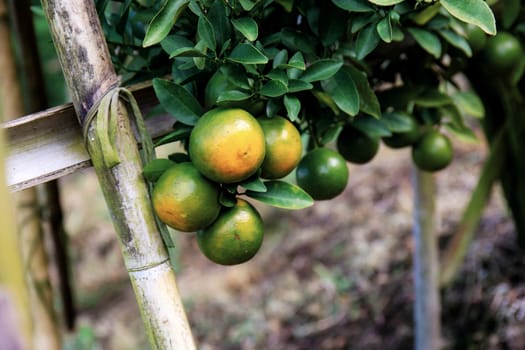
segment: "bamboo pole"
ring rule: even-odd
[[[37,187],[37,192],[39,201],[38,206],[42,208],[40,218],[42,225],[43,235],[51,239],[53,243],[54,260],[59,277],[58,286],[62,303],[62,313],[65,325],[69,330],[73,329],[75,316],[67,247],[67,237],[63,223],[63,215],[59,197],[60,188],[57,180],[53,180]],[[31,4],[30,0],[10,0],[11,13],[18,37],[20,51],[23,80],[26,86],[25,93],[27,101],[26,112],[36,112],[49,107],[40,56],[38,50],[35,30],[33,20],[33,15],[30,8]],[[54,321],[54,330],[46,333],[57,336],[54,346],[60,344],[58,316],[53,312],[50,317],[42,320],[35,320],[36,325]],[[46,259],[41,261],[40,269],[48,268]],[[48,293],[49,308],[53,305],[52,294]],[[44,238],[40,241],[42,253],[45,253]]]
[[[40,210],[36,188],[31,188],[13,195],[16,208],[17,230],[27,283],[31,315],[32,333],[29,338],[32,342],[32,349],[53,350],[62,348],[53,305],[53,295],[49,278],[48,263],[40,217]],[[5,109],[3,114],[6,120],[17,118],[24,115],[26,111],[23,101],[22,94],[21,79],[16,74],[17,68],[15,64],[12,40],[6,40],[2,49],[3,55],[12,57],[11,66],[5,68],[15,73],[8,79],[1,79],[0,84],[5,84],[7,89],[11,90],[11,106]],[[14,6],[10,6],[8,11],[13,24],[12,28],[17,28]],[[16,37],[21,48],[20,38],[14,34],[10,34],[7,39]],[[29,93],[28,105],[32,103]]]
[[[157,349],[196,349],[176,283],[175,273],[170,265],[167,252],[157,227],[149,196],[148,186],[142,176],[142,166],[136,140],[125,108],[120,108],[118,115],[117,132],[115,136],[115,147],[121,163],[109,169],[99,155],[102,151],[99,142],[104,142],[92,122],[88,125],[85,137],[88,148],[93,151],[91,155],[93,164],[98,177],[119,238],[124,259],[152,348]],[[80,124],[84,126],[89,111],[104,95],[118,83],[93,2],[80,0],[42,0],[43,7],[51,29],[53,39]]]
[[[32,349],[30,342],[32,332],[31,313],[29,302],[29,295],[25,278],[23,259],[21,254],[19,240],[16,233],[13,219],[14,207],[5,187],[5,176],[3,170],[0,175],[1,179],[0,190],[0,214],[2,218],[2,231],[0,235],[0,266],[9,267],[0,269],[0,283],[5,291],[2,296],[2,305],[0,309],[1,324],[14,322],[13,330],[17,330],[20,334],[13,334],[7,329],[1,329],[0,334],[0,346],[19,346],[25,349]],[[16,88],[17,80],[15,63],[12,55],[10,31],[7,14],[7,7],[4,0],[0,0],[0,119],[11,118],[22,110],[20,91]],[[5,153],[3,132],[2,131],[0,149],[2,166],[4,170],[4,159]],[[15,321],[6,314],[7,306],[14,310],[13,314],[17,314]],[[9,334],[2,334],[4,332]]]
[[[440,313],[441,309],[439,293],[439,269],[437,240],[435,226],[435,183],[432,173],[421,171],[414,166],[413,174],[414,192],[414,223],[413,227],[414,249],[414,266],[413,273],[415,292],[414,312],[415,332],[414,350],[436,350],[441,348],[441,330]]]

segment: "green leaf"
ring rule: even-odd
[[[483,103],[477,94],[471,91],[463,91],[451,95],[452,99],[458,108],[464,113],[473,117],[478,118],[483,118],[485,114],[485,111]]]
[[[457,138],[465,142],[473,143],[477,143],[479,141],[477,136],[476,135],[473,130],[467,127],[460,127],[453,123],[446,123],[445,126],[449,132],[450,132]]]
[[[345,66],[345,70],[350,74],[356,86],[359,93],[359,102],[361,111],[379,119],[381,116],[381,107],[379,103],[378,99],[376,95],[372,89],[366,76],[364,73],[352,66]]]
[[[323,105],[331,109],[334,115],[339,115],[341,111],[340,110],[333,99],[330,95],[323,91],[313,90],[312,93],[317,100]]]
[[[376,29],[379,36],[384,42],[389,43],[392,41],[393,37],[393,32],[391,20],[389,16],[387,16],[380,20],[377,24]]]
[[[496,23],[494,15],[488,4],[483,0],[440,0],[441,5],[453,16],[464,22],[473,24],[479,27],[487,33],[491,35],[496,35]]]
[[[205,43],[207,47],[213,51],[215,51],[216,47],[216,42],[215,33],[213,27],[211,23],[206,16],[200,16],[198,20],[198,28],[197,28],[200,39]]]
[[[281,69],[274,69],[267,74],[266,77],[272,80],[277,80],[281,82],[285,85],[287,85],[289,80],[287,75],[286,72]]]
[[[279,80],[270,80],[260,88],[259,93],[264,96],[269,97],[278,97],[283,95],[288,92],[287,86],[281,81]]]
[[[413,123],[409,120],[413,118],[413,117],[405,111],[394,111],[390,112],[386,112],[382,115],[381,119],[387,126],[391,132],[403,132],[411,130]]]
[[[288,48],[292,51],[300,51],[306,54],[316,54],[316,47],[319,41],[314,37],[308,34],[288,28],[283,28],[280,33],[281,35],[281,42]]]
[[[371,23],[365,27],[358,33],[355,44],[356,57],[359,61],[363,59],[371,52],[376,48],[380,41],[380,38],[377,32],[375,23]]]
[[[247,190],[255,192],[266,192],[267,188],[265,184],[260,178],[258,175],[257,176],[253,176],[239,184],[242,187]]]
[[[452,99],[448,95],[441,92],[435,89],[427,89],[416,97],[414,97],[413,102],[417,105],[424,107],[434,108],[452,104]]]
[[[292,93],[294,92],[305,91],[313,89],[313,85],[312,84],[299,79],[289,79],[288,84],[288,92]]]
[[[268,62],[268,58],[258,49],[253,45],[249,43],[241,43],[235,47],[232,51],[230,55],[227,59],[233,62],[244,64],[265,64]]]
[[[360,103],[359,98],[359,93],[350,73],[344,69],[340,69],[334,76],[329,79],[321,81],[321,84],[325,92],[329,94],[340,109],[351,116],[355,116],[359,111],[359,107]]]
[[[249,11],[253,9],[253,8],[257,3],[257,1],[247,0],[239,0],[239,4],[240,3],[242,8],[246,11]]]
[[[445,30],[440,30],[439,33],[448,43],[464,52],[467,57],[471,57],[472,55],[472,50],[468,42],[465,38],[458,34],[450,30],[447,30],[443,29]]]
[[[295,68],[301,70],[305,70],[306,68],[304,58],[301,52],[296,52],[290,59],[288,62],[288,66],[291,68]]]
[[[155,147],[162,145],[173,142],[181,140],[188,138],[191,133],[191,131],[193,127],[191,126],[185,125],[183,124],[179,126],[177,122],[177,127],[172,131],[155,142]]]
[[[288,59],[288,51],[285,49],[283,49],[276,53],[273,59],[272,67],[275,68],[282,68],[279,66],[284,65],[285,65]]]
[[[235,29],[239,31],[244,37],[250,41],[255,41],[258,36],[258,26],[254,19],[250,17],[241,17],[243,18],[232,19],[231,21]]]
[[[154,159],[147,163],[144,168],[142,174],[148,181],[152,182],[156,182],[164,172],[177,163],[168,159],[162,159]]]
[[[230,83],[237,87],[244,89],[250,89],[250,85],[244,69],[240,66],[232,64],[222,64],[219,69]]]
[[[160,43],[161,46],[166,53],[171,55],[173,51],[183,48],[192,48],[194,44],[191,41],[184,37],[179,35],[173,34],[175,35],[170,35],[164,38]]]
[[[519,16],[520,12],[521,0],[503,0],[503,3],[501,7],[502,13],[502,22],[503,28],[508,29],[510,28]]]
[[[189,4],[189,0],[166,0],[163,5],[148,25],[142,45],[144,47],[151,46],[160,42],[167,36],[178,18]]]
[[[291,12],[293,7],[294,0],[275,0],[275,2],[276,2],[282,6],[285,10],[287,12]]]
[[[406,0],[367,0],[370,2],[377,5],[382,6],[389,6],[397,4],[402,2]]]
[[[252,95],[248,93],[242,91],[236,90],[229,90],[222,92],[217,98],[217,103],[219,103],[229,101],[243,101],[249,99]]]
[[[308,14],[313,14],[313,18],[312,22],[316,23],[318,36],[321,40],[322,44],[327,47],[335,43],[347,29],[348,15],[345,11],[341,11],[338,7],[334,6],[330,1],[320,1],[316,8],[308,12]]]
[[[270,181],[264,182],[267,188],[267,192],[246,191],[246,195],[261,202],[278,208],[296,210],[305,208],[313,205],[314,202],[310,195],[297,186],[284,181]]]
[[[170,81],[157,78],[153,80],[153,86],[157,97],[164,108],[167,112],[175,117],[179,121],[187,125],[195,125],[198,119],[203,112],[203,109],[194,96],[181,86]]]
[[[309,83],[321,80],[329,79],[331,77],[342,67],[343,63],[342,61],[333,59],[320,59],[307,68],[300,78],[302,80]]]
[[[408,31],[422,48],[436,58],[440,57],[442,53],[442,48],[441,43],[437,35],[429,31],[417,28],[407,28]]]
[[[285,95],[284,98],[284,103],[288,118],[293,122],[293,121],[297,120],[301,108],[301,104],[300,101],[296,96],[290,95]]]
[[[199,70],[203,70],[205,68],[206,62],[205,57],[207,56],[195,56],[192,58],[195,65]],[[204,40],[201,40],[195,45],[195,49],[200,52],[205,53],[207,48],[207,45]]]
[[[182,47],[171,52],[170,57],[169,55],[170,58],[179,57],[207,57],[207,55],[198,49],[197,49],[193,47]]]
[[[215,36],[216,38],[217,46],[221,48],[221,51],[226,48],[228,42],[232,37],[232,29],[231,24],[229,20],[229,9],[223,1],[213,1],[213,3],[208,10],[207,17],[214,29]]]
[[[363,115],[355,119],[352,123],[353,126],[372,137],[378,137],[378,138],[387,136],[391,136],[390,130],[386,124],[381,119],[377,119],[367,115]]]
[[[333,3],[340,8],[351,12],[373,12],[375,11],[374,7],[369,4],[366,0],[332,0]]]

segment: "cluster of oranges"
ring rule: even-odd
[[[257,210],[247,201],[237,196],[230,205],[225,206],[221,197],[230,189],[255,176],[259,176],[266,179],[277,179],[288,175],[299,163],[302,153],[302,146],[300,133],[290,121],[282,117],[265,118],[257,119],[245,110],[237,108],[214,108],[201,116],[191,132],[188,145],[190,162],[176,163],[163,173],[156,183],[152,195],[154,209],[161,220],[169,226],[177,230],[187,232],[197,232],[197,241],[202,252],[211,260],[219,264],[230,265],[242,263],[253,257],[260,248],[263,238],[263,222]]]
[[[200,117],[192,130],[187,143],[189,161],[174,163],[157,180],[152,195],[154,209],[162,222],[179,231],[197,232],[197,241],[201,250],[210,260],[223,265],[239,264],[252,258],[258,252],[263,240],[263,221],[257,209],[239,195],[238,188],[251,179],[258,178],[270,180],[280,179],[295,171],[296,184],[315,200],[331,199],[341,194],[347,185],[349,174],[346,162],[364,164],[371,160],[378,152],[380,140],[372,137],[348,124],[344,126],[338,136],[335,148],[319,146],[303,154],[303,142],[300,132],[290,120],[280,116],[255,118],[246,110],[239,108],[220,107],[211,109]],[[415,121],[413,129],[383,139],[384,143],[395,148],[413,145],[413,161],[423,170],[434,171],[445,167],[452,160],[452,148],[447,138],[435,130],[422,134]]]

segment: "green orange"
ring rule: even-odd
[[[219,187],[214,183],[203,177],[191,163],[187,162],[185,163],[175,164],[163,173],[155,184],[152,194],[152,200],[155,211],[162,222],[175,229],[180,231],[189,232],[196,231],[204,228],[211,224],[218,216],[221,208],[219,201]]]
[[[513,35],[507,32],[499,32],[497,35],[489,38],[485,47],[485,56],[490,65],[496,69],[497,71],[504,72],[511,70],[520,60],[523,54],[523,50],[520,41]]]
[[[265,138],[266,154],[261,167],[261,177],[269,179],[276,179],[281,178],[289,174],[298,164],[302,155],[302,150],[301,135],[297,129],[288,119],[278,116],[271,118],[259,118],[258,121],[263,130]]]
[[[237,203],[232,208],[224,208],[219,217],[212,225],[197,233],[197,241],[200,249],[207,258],[216,263],[224,265],[233,265],[242,263],[251,259],[258,251],[262,245],[264,234],[263,220],[257,210],[249,203],[242,199],[237,199]]]
[[[337,148],[340,154],[349,162],[357,164],[364,164],[372,160],[379,150],[379,139],[372,137],[350,125],[346,125],[340,133],[337,139]]]
[[[448,166],[451,162],[453,158],[453,147],[448,137],[435,130],[429,130],[412,147],[412,158],[417,167],[423,170],[432,172],[440,170]]]
[[[255,173],[262,165],[265,155],[265,139],[263,131],[256,119],[247,111],[240,109],[225,109],[217,108],[207,112],[199,119],[191,133],[189,141],[189,151],[190,157],[195,166],[203,175],[212,180],[221,183],[235,183],[246,179]]]
[[[343,192],[347,185],[349,174],[347,165],[345,159],[337,152],[328,148],[321,147],[313,150],[308,153],[303,157],[298,166],[296,172],[296,176],[297,184],[308,193],[316,200],[323,200],[333,198]]]

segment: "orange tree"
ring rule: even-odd
[[[500,177],[519,230],[524,237],[523,210],[525,203],[524,163],[521,157],[524,123],[514,112],[523,105],[520,91],[525,64],[521,44],[523,29],[520,0],[300,0],[137,0],[119,1],[97,0],[96,4],[116,66],[126,84],[151,78],[161,106],[150,114],[166,112],[174,116],[173,131],[157,141],[158,145],[179,140],[185,151],[147,164],[143,173],[154,186],[164,182],[162,175],[180,163],[191,163],[218,194],[210,206],[221,208],[216,220],[197,233],[206,256],[211,256],[212,242],[230,242],[227,263],[252,255],[233,248],[247,234],[235,231],[226,219],[246,197],[282,208],[299,209],[312,205],[314,200],[327,200],[341,193],[349,175],[344,161],[362,164],[374,159],[380,141],[392,148],[411,147],[414,164],[424,172],[441,171],[454,160],[451,138],[475,141],[476,137],[466,117],[484,118],[483,127],[495,151],[485,168],[464,219],[472,227],[482,208],[494,179]],[[300,135],[300,145],[282,132],[282,148],[292,153],[280,151],[262,125],[283,119]],[[498,172],[493,159],[503,159],[512,171]],[[207,232],[227,232],[232,236],[217,240],[205,236]],[[474,89],[464,89],[466,79]],[[258,222],[258,215],[250,210],[253,220]],[[496,25],[504,30],[496,35]],[[239,259],[228,259],[238,253]],[[224,261],[213,254],[215,261]]]
[[[522,155],[525,123],[519,115],[524,106],[522,94],[525,63],[522,45],[525,25],[521,2],[517,0],[228,0],[97,0],[96,4],[116,68],[126,84],[151,79],[161,106],[150,114],[166,112],[174,116],[173,131],[158,141],[158,145],[179,140],[186,151],[146,165],[144,173],[154,186],[163,173],[178,163],[191,162],[218,194],[212,207],[220,209],[216,222],[237,205],[241,197],[249,197],[280,208],[299,209],[311,205],[314,199],[326,200],[341,193],[333,190],[334,175],[338,182],[346,183],[348,174],[339,168],[336,172],[318,172],[310,182],[319,186],[304,185],[295,167],[303,168],[310,163],[303,158],[317,150],[330,149],[348,161],[361,164],[374,159],[379,141],[391,148],[411,147],[415,165],[426,171],[440,171],[454,160],[450,139],[475,140],[475,136],[466,117],[479,118],[492,150],[462,221],[464,230],[448,253],[457,256],[458,247],[469,241],[467,233],[471,236],[493,182],[499,178],[515,221],[520,243],[525,246],[525,166]],[[299,133],[301,144],[286,138],[277,142],[253,123],[244,138],[228,133],[244,127],[238,124],[203,125],[207,132],[193,133],[206,114],[227,113],[229,122],[238,119],[236,111],[255,119],[261,125],[272,124],[276,136],[277,121],[283,119]],[[240,170],[235,154],[253,155],[255,160],[244,174],[236,178],[210,176],[219,170],[212,163]],[[325,164],[318,161],[309,166],[321,169]],[[210,230],[211,223],[197,234]],[[465,89],[465,80],[472,89]],[[269,170],[264,164],[274,164]]]
[[[306,168],[299,159],[317,149],[330,148],[341,158],[360,165],[374,159],[380,141],[392,148],[411,147],[415,165],[426,171],[439,171],[454,160],[450,137],[472,140],[476,136],[464,119],[468,116],[479,118],[486,112],[476,89],[466,90],[460,87],[457,76],[467,76],[472,62],[504,72],[501,76],[521,77],[521,44],[510,28],[519,33],[519,0],[496,0],[496,14],[502,16],[507,32],[496,35],[495,15],[488,3],[482,0],[334,0],[321,2],[284,0],[216,0],[116,1],[98,0],[96,4],[112,55],[113,62],[126,84],[151,79],[161,106],[151,114],[166,112],[174,116],[173,131],[158,141],[158,145],[180,140],[186,154],[178,154],[147,164],[144,174],[154,184],[165,170],[180,162],[192,162],[196,169],[216,186],[219,206],[234,207],[237,196],[246,196],[280,208],[299,209],[311,205],[314,199],[328,199],[340,194],[349,176],[345,171],[332,170],[319,160],[308,162],[311,170],[322,170],[306,183],[293,168]],[[283,142],[278,153],[267,150],[271,138],[258,125],[277,124],[276,120],[285,120],[300,136],[300,145]],[[333,188],[334,178],[341,184],[336,192]]]

